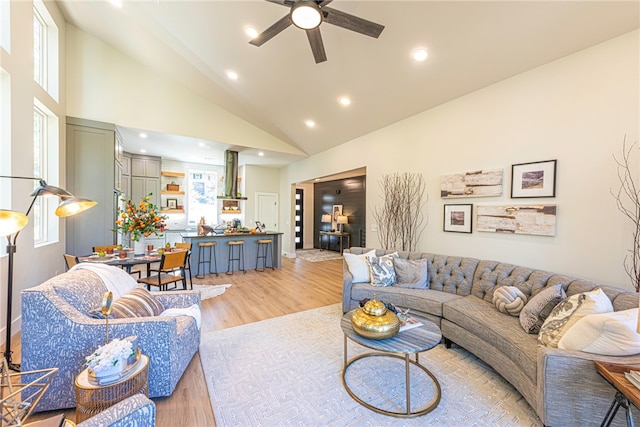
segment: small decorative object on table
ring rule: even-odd
[[[400,322],[396,314],[392,311],[387,309],[387,307],[383,302],[377,301],[374,293],[372,300],[366,299],[360,302],[360,308],[354,312],[351,321],[354,331],[365,338],[381,340],[393,337],[399,332],[400,326]]]
[[[86,358],[86,364],[89,371],[89,377],[99,384],[107,384],[115,381],[119,379],[131,365],[135,365],[140,355],[139,349],[137,347],[137,337],[133,336],[122,340],[116,339],[100,347],[93,353]]]

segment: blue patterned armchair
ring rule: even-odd
[[[105,320],[91,318],[90,311],[100,307],[103,295],[108,290],[100,277],[92,271],[74,270],[54,277],[39,286],[23,290],[21,294],[22,310],[22,326],[21,330],[22,354],[21,360],[23,370],[33,370],[56,367],[60,369],[36,408],[36,412],[76,407],[74,379],[84,368],[85,357],[105,342]],[[109,339],[136,335],[142,352],[149,357],[149,397],[158,397],[171,395],[185,370],[199,347],[200,341],[200,332],[193,317],[187,316],[158,316],[109,320]],[[200,305],[200,294],[196,291],[174,291],[153,293],[165,308],[185,308],[195,304]]]

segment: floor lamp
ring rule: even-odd
[[[4,356],[7,362],[9,369],[16,371],[20,371],[20,365],[11,362],[11,327],[13,275],[13,270],[14,254],[16,251],[16,241],[20,231],[28,224],[28,216],[38,196],[58,196],[61,200],[61,204],[55,209],[55,214],[60,217],[65,217],[74,215],[95,206],[97,202],[85,199],[77,198],[70,193],[58,187],[47,185],[43,179],[31,177],[7,176],[0,175],[0,178],[28,180],[39,181],[39,186],[29,195],[33,198],[29,207],[25,214],[11,210],[0,210],[0,236],[6,236],[8,244],[6,248],[8,256],[7,301],[6,335]]]

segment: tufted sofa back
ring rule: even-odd
[[[436,255],[428,253],[411,252],[376,249],[376,256],[380,256],[392,253],[397,253],[399,258],[406,259],[428,259],[429,281],[429,288],[440,291],[463,296],[471,295],[474,273],[479,262],[477,259],[442,255]],[[370,248],[361,248],[353,247],[346,251],[357,255],[365,253],[374,249]]]

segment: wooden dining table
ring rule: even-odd
[[[86,262],[99,263],[122,267],[130,274],[133,266],[146,264],[147,268],[147,277],[150,273],[150,268],[152,263],[161,261],[162,256],[157,254],[145,255],[136,255],[132,257],[121,258],[116,254],[108,254],[102,257],[95,255],[77,257],[80,262]]]

